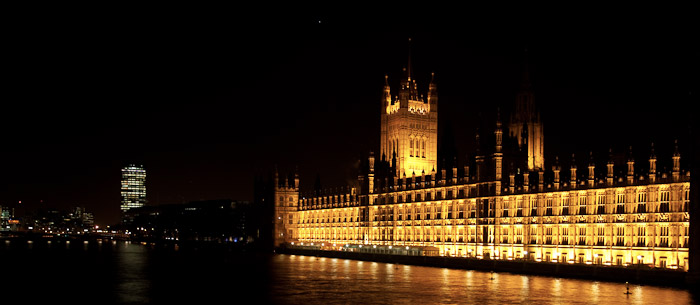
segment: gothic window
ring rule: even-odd
[[[412,157],[414,154],[414,139],[410,139],[409,142],[410,140],[410,156]]]
[[[508,210],[509,212],[509,202],[504,200],[501,204],[502,206],[502,217],[508,217],[509,215]]]
[[[618,193],[617,196],[617,204],[616,213],[621,214],[625,213],[624,209],[625,199],[625,194],[623,193]]]
[[[603,227],[598,227],[597,230],[597,246],[604,246],[605,228]]]
[[[562,240],[561,244],[564,245],[568,245],[568,228],[564,227],[563,229],[562,227]]]
[[[522,217],[523,215],[523,211],[522,213],[523,207],[523,199],[522,197],[518,197],[517,200],[517,209],[516,216],[518,217]]]
[[[425,138],[422,142],[422,157],[425,158],[426,156],[426,142]]]
[[[666,213],[670,211],[669,208],[669,191],[667,190],[665,190],[660,192],[660,203],[659,212],[664,213]]]
[[[640,226],[639,228],[638,226],[637,242],[636,246],[639,247],[645,247],[646,245],[646,227],[642,226]]]
[[[535,227],[531,227],[530,230],[530,244],[537,244],[537,228]]]
[[[587,229],[586,227],[580,227],[579,230],[579,245],[586,245],[586,241]]]
[[[661,236],[659,245],[657,246],[664,247],[668,247],[668,243],[669,237],[668,239],[669,233],[669,228],[667,227],[661,227],[660,230],[660,236]]]
[[[604,214],[605,212],[605,195],[602,193],[598,193],[596,198],[597,208],[597,214]]]
[[[579,215],[584,215],[588,213],[586,213],[587,197],[584,195],[583,195],[579,197]]]
[[[647,196],[646,192],[641,192],[637,194],[637,213],[645,213],[646,211],[646,206]]]
[[[615,246],[625,246],[625,229],[623,226],[619,226],[617,227],[616,242]]]

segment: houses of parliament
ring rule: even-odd
[[[463,166],[457,167],[457,162],[438,164],[438,92],[434,74],[425,94],[421,94],[411,72],[410,58],[398,88],[392,89],[386,76],[381,105],[380,149],[377,155],[371,152],[361,164],[356,183],[335,191],[300,192],[298,174],[280,179],[276,171],[274,181],[274,246],[308,245],[327,250],[345,251],[365,247],[404,254],[419,253],[447,256],[503,260],[526,260],[557,263],[628,266],[633,265],[689,270],[690,172],[681,170],[681,156],[676,145],[670,173],[657,171],[653,143],[648,148],[648,159],[636,160],[629,154],[625,164],[616,164],[611,156],[605,168],[597,168],[592,156],[571,156],[571,167],[562,168],[557,157],[547,169],[544,160],[544,130],[527,70],[516,96],[513,114],[503,120],[499,114],[489,131],[477,130],[475,151]],[[626,175],[615,175],[614,167],[625,168]],[[640,174],[640,167],[649,168],[648,173]]]

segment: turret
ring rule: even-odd
[[[681,157],[678,146],[678,140],[676,139],[674,143],[675,144],[675,148],[674,153],[672,158],[673,162],[673,169],[672,173],[673,181],[676,182],[680,180],[680,159]]]
[[[299,181],[300,183],[298,167],[295,168],[294,179],[294,184],[293,188],[297,191],[299,190]]]
[[[452,183],[453,185],[457,184],[457,160],[455,156],[453,160],[452,177],[451,176]]]
[[[632,153],[632,146],[630,146],[629,157],[628,156],[627,167],[627,184],[630,185],[634,183],[634,159]]]
[[[497,196],[500,192],[500,185],[502,178],[502,161],[503,157],[502,148],[502,135],[503,133],[501,127],[502,126],[500,118],[500,108],[497,113],[497,120],[495,133],[496,139],[496,144],[494,156],[495,170],[495,178],[497,186],[496,188]]]
[[[433,111],[437,111],[438,107],[438,94],[437,87],[435,81],[435,74],[433,71],[431,74],[431,80],[429,85],[428,96],[428,102],[430,105],[431,112]]]
[[[446,183],[446,169],[443,167],[441,170],[441,174],[440,183],[441,185],[445,185]],[[444,165],[444,162],[443,163]]]
[[[482,168],[484,160],[484,156],[481,154],[480,139],[479,129],[477,129],[476,136],[475,135],[476,141],[475,145],[476,147],[476,180],[478,181],[482,181]]]
[[[470,168],[469,166],[470,160],[468,155],[466,155],[466,160],[464,168],[464,181],[465,183],[469,183],[470,179]]]
[[[609,159],[607,163],[607,174],[606,181],[608,186],[612,186],[614,183],[614,163],[612,151],[612,147],[609,152]]]
[[[575,162],[575,154],[572,154],[571,168],[570,170],[571,174],[570,183],[570,187],[573,189],[577,187],[577,172],[576,174],[577,168]]]
[[[529,178],[530,174],[529,171],[525,170],[523,174],[523,188],[525,192],[529,192],[529,187],[530,183],[529,182]]]
[[[513,164],[511,163],[509,175],[509,191],[511,194],[514,193],[515,189],[515,173],[513,170]]]
[[[388,76],[389,75],[385,74],[385,81],[383,99],[383,103],[384,109],[385,111],[386,107],[392,105],[391,92],[391,90],[388,81]]]
[[[590,155],[588,167],[588,186],[590,187],[594,187],[595,185],[595,161],[593,156],[593,152],[591,150]]]
[[[560,186],[560,174],[561,168],[559,164],[559,160],[557,155],[555,158],[555,163],[553,167],[554,177],[554,186],[555,190],[558,190]]]
[[[656,180],[656,158],[654,150],[654,144],[652,141],[651,146],[651,148],[649,162],[649,182],[653,184]]]
[[[374,192],[374,156],[373,152],[370,151],[369,158],[369,167],[368,178],[369,182],[368,191],[370,194]]]

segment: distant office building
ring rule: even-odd
[[[15,229],[16,229],[16,225],[20,222],[14,219],[14,208],[12,208],[5,206],[0,206],[0,231],[11,231]]]
[[[71,220],[76,221],[74,222],[82,223],[84,227],[91,228],[94,224],[94,217],[93,213],[89,212],[86,211],[85,208],[81,207],[75,207],[71,213],[69,215]]]
[[[92,213],[87,211],[81,207],[75,207],[68,210],[41,210],[27,217],[26,224],[28,230],[41,231],[47,233],[70,234],[83,234],[91,231],[94,225],[94,217]]]
[[[131,164],[123,168],[122,167],[121,192],[121,211],[125,212],[133,208],[138,208],[144,206],[146,199],[146,188],[145,184],[146,180],[146,172],[143,166]]]

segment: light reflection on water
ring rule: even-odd
[[[692,295],[686,290],[662,287],[630,285],[631,295],[624,295],[626,284],[535,276],[528,276],[505,273],[494,273],[493,277],[487,272],[389,264],[382,263],[283,255],[277,255],[272,258],[272,281],[271,292],[276,303],[285,304],[337,304],[360,303],[387,304],[456,304],[471,303],[504,304],[646,304],[650,303],[693,304]]]
[[[123,303],[131,304],[135,303],[144,304],[149,302],[149,293],[151,286],[150,277],[146,273],[147,258],[148,258],[147,248],[143,246],[133,245],[128,243],[113,244],[118,247],[118,251],[116,251],[118,267],[115,293],[118,300]]]
[[[157,246],[105,241],[84,243],[59,241],[23,242],[6,240],[0,243],[0,257],[5,263],[3,272],[14,276],[2,291],[20,290],[30,282],[49,301],[55,301],[54,296],[69,292],[87,304],[220,304],[231,303],[258,304],[468,304],[643,304],[648,303],[693,304],[693,296],[686,290],[662,287],[630,285],[631,296],[625,295],[625,284],[511,274],[437,268],[291,255],[272,255],[231,252],[219,249],[206,251],[188,248],[178,250]],[[242,301],[253,295],[253,301]]]

